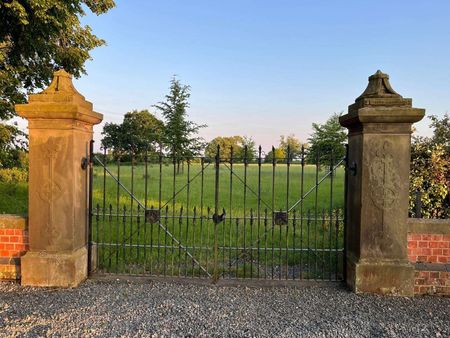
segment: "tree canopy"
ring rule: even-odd
[[[176,159],[178,163],[183,160],[187,159],[199,154],[202,149],[204,144],[201,138],[197,136],[199,130],[206,126],[196,124],[195,122],[188,120],[187,109],[189,108],[190,86],[181,84],[179,80],[174,77],[171,81],[170,93],[165,96],[165,100],[155,105],[155,108],[160,111],[164,119],[164,131],[162,137],[163,143],[168,154]]]
[[[274,159],[275,161],[275,163],[279,163],[287,161],[286,160],[286,154],[283,148],[272,148],[266,155],[264,159],[264,162],[267,163],[272,163]]]
[[[441,119],[435,115],[430,115],[429,118],[431,121],[430,127],[433,128],[433,135],[431,140],[434,144],[438,144],[443,146],[448,154],[450,154],[450,116],[446,113]]]
[[[0,2],[0,121],[9,119],[15,115],[14,106],[18,103],[25,103],[27,99],[27,94],[37,89],[41,89],[50,83],[54,70],[62,67],[76,77],[85,73],[84,62],[90,58],[89,52],[94,48],[102,45],[106,42],[93,34],[90,27],[81,25],[80,17],[84,15],[86,8],[98,15],[106,12],[115,5],[113,0],[69,0],[65,1],[49,0],[44,1],[32,0],[10,0]],[[23,167],[26,146],[26,135],[18,129],[16,125],[7,125],[0,122],[0,168]]]
[[[16,125],[10,125],[0,124],[0,169],[5,168],[20,167],[24,166],[23,159],[27,145],[24,133],[19,130]]]
[[[103,129],[102,135],[104,136],[102,140],[102,146],[113,150],[116,155],[122,155],[126,153],[130,153],[134,155],[141,154],[147,152],[155,152],[162,139],[164,127],[163,122],[157,118],[147,110],[140,111],[134,110],[125,114],[122,124],[106,123]]]
[[[296,138],[294,134],[291,134],[287,136],[281,135],[280,138],[280,142],[279,147],[284,153],[287,158],[288,154],[288,147],[289,149],[289,156],[291,161],[294,159],[299,158],[301,155],[302,149],[302,145],[301,141],[297,138]]]
[[[102,45],[106,42],[94,35],[90,27],[81,25],[79,18],[85,14],[85,8],[98,15],[106,12],[115,5],[113,0],[68,0],[64,1],[52,0],[41,1],[33,0],[10,0],[0,2],[0,119],[6,119],[14,116],[14,104],[25,102],[27,93],[46,86],[52,78],[52,74],[55,69],[62,67],[77,78],[85,72],[84,64],[86,60],[90,59],[90,51],[94,48]]]
[[[231,159],[231,149],[233,149],[233,158],[239,161],[243,160],[245,155],[248,161],[252,161],[256,155],[256,150],[255,143],[250,137],[242,136],[237,136],[223,137],[219,136],[210,141],[207,146],[205,150],[205,157],[210,158],[215,158],[217,151],[217,146],[221,147],[220,148],[220,157],[223,159]],[[247,153],[245,154],[245,148],[247,148]]]
[[[307,162],[312,163],[317,163],[317,155],[319,155],[319,164],[325,164],[330,163],[331,156],[333,156],[335,161],[339,160],[345,156],[345,143],[347,139],[347,134],[344,128],[340,125],[339,120],[340,114],[335,113],[323,124],[312,123],[313,132],[311,136],[308,140],[309,142],[309,146],[307,158]]]

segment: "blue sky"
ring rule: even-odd
[[[450,110],[450,1],[356,1],[282,0],[274,1],[252,0],[228,1],[184,0],[118,1],[116,8],[102,16],[88,15],[82,21],[89,24],[97,35],[105,39],[109,45],[92,51],[93,61],[86,63],[88,75],[76,80],[75,85],[86,98],[94,103],[95,110],[103,113],[106,122],[121,122],[124,113],[133,109],[150,108],[167,94],[171,77],[176,74],[183,83],[192,85],[190,116],[192,120],[209,125],[200,133],[207,141],[218,135],[247,135],[267,149],[272,144],[277,145],[280,135],[294,134],[304,142],[311,132],[311,122],[324,122],[333,112],[343,112],[366,87],[367,77],[379,69],[390,74],[392,87],[405,97],[412,97],[414,106],[427,109],[427,114],[442,114]],[[418,124],[420,134],[427,134],[428,121]],[[96,128],[96,139],[99,141],[101,126]]]

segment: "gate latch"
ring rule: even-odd
[[[353,161],[351,165],[350,165],[348,169],[352,176],[356,176],[357,174],[357,165],[355,161]]]
[[[83,157],[81,161],[81,166],[82,170],[86,170],[88,166],[88,162],[89,162],[87,157]]]

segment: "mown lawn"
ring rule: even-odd
[[[257,164],[248,165],[246,169],[243,164],[234,164],[232,173],[229,164],[221,164],[219,170],[219,210],[223,208],[234,215],[241,215],[249,213],[250,209],[257,210],[259,204],[262,211],[266,208],[276,210],[290,210],[301,198],[302,189],[304,194],[310,192],[304,200],[295,208],[299,212],[305,213],[308,209],[315,210],[342,208],[344,193],[344,170],[342,166],[338,168],[333,176],[329,175],[320,183],[316,191],[315,186],[316,179],[320,181],[327,174],[328,170],[321,170],[316,174],[315,166],[306,165],[303,174],[303,187],[301,165],[291,165],[288,172],[286,164],[279,164],[274,168],[269,164],[262,164],[260,176]],[[166,207],[178,210],[182,207],[191,213],[194,207],[198,208],[215,208],[215,173],[214,164],[206,163],[202,174],[201,164],[192,164],[189,168],[185,166],[183,172],[177,173],[173,165],[164,165],[160,168],[158,164],[148,164],[147,171],[144,165],[133,166],[121,165],[119,169],[115,164],[108,165],[111,175],[98,166],[94,169],[94,188],[93,198],[94,208],[98,204],[100,208],[119,205],[128,209],[137,207],[137,203],[132,201],[124,188],[119,186],[112,176],[119,179],[122,184],[144,205],[148,207]],[[147,185],[144,179],[147,174]]]

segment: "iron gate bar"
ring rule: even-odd
[[[318,182],[319,172],[319,167],[320,149],[318,149],[316,153],[316,165],[315,186],[315,195],[314,212],[315,216],[314,233],[314,249],[317,250],[317,228],[318,208],[317,210],[318,202],[318,190],[319,186]],[[315,255],[314,258],[314,272],[316,275],[317,271],[317,255]]]
[[[215,202],[214,211],[214,217],[218,217],[219,190],[219,180],[220,158],[220,147],[221,146],[217,145],[217,152],[215,160],[215,193],[214,198]],[[217,265],[218,259],[218,245],[217,222],[214,222],[214,255],[213,276],[215,282],[218,278],[218,269]]]
[[[88,204],[88,225],[87,234],[88,244],[92,239],[92,222],[93,200],[93,165],[94,161],[93,156],[93,149],[94,141],[90,139],[89,146],[89,153],[86,155],[89,160],[89,175],[88,179],[89,183]],[[92,272],[92,249],[91,245],[88,245],[88,273]]]
[[[303,199],[304,193],[304,179],[305,159],[305,148],[303,144],[302,143],[301,152],[301,188],[300,195]],[[300,203],[300,213],[301,217],[300,222],[300,246],[302,249],[303,245],[303,203]],[[300,266],[304,265],[303,264],[303,255],[301,252],[300,257]],[[303,276],[303,272],[301,268],[300,270],[300,278],[301,280]],[[295,235],[294,238],[295,240]]]
[[[330,169],[331,173],[330,180],[330,205],[329,212],[330,218],[332,217],[333,205],[333,192],[334,172],[334,165],[333,167],[334,161],[334,152],[332,149],[330,156]],[[329,232],[329,247],[331,247],[332,242],[331,244],[332,230],[331,223],[330,221]],[[330,252],[329,259],[329,263],[331,267],[332,264],[332,257]],[[331,268],[330,270],[330,280],[331,278]]]
[[[246,232],[247,234],[246,227],[247,223],[246,218],[246,212],[247,192],[247,147],[245,147],[244,152],[244,194],[243,198],[244,200],[243,202],[244,212],[243,229],[244,251],[246,251],[245,246],[246,248]],[[244,277],[246,274],[246,265],[244,262]]]
[[[165,234],[169,236],[172,240],[176,242],[180,249],[182,249],[187,252],[187,254],[203,271],[207,273],[208,277],[212,277],[207,271],[185,248],[181,243],[181,241],[177,240],[171,232],[162,224],[158,221],[158,225],[164,230]],[[116,183],[121,186],[138,205],[144,207],[142,203],[132,194],[128,190],[121,182],[117,180],[108,168],[99,160],[97,156],[94,155],[94,158],[103,166],[105,170]],[[123,241],[124,242],[131,240],[132,233],[130,236]],[[126,207],[124,205],[124,215],[126,211]],[[99,211],[97,211],[97,216],[99,216]],[[99,227],[97,223],[97,233]],[[130,218],[134,217],[131,214]],[[97,234],[97,238],[99,238],[98,233]],[[106,258],[109,259],[110,255]],[[165,218],[167,219],[167,214]],[[96,206],[99,208],[99,205]],[[125,222],[124,225],[125,228]]]
[[[190,188],[190,161],[188,158],[187,163],[187,186],[186,190],[187,198],[187,204],[186,209],[188,216],[189,214],[189,210],[190,210],[189,206]],[[185,243],[188,243],[189,227],[189,218],[187,218],[186,221],[186,232]],[[194,242],[193,255],[195,255],[195,231],[193,234],[194,237],[193,244]],[[184,263],[185,267],[187,266],[187,255],[185,252]],[[187,277],[187,272],[186,267],[185,270],[185,277]]]
[[[348,193],[347,189],[348,185],[349,165],[349,145],[348,142],[345,146],[345,164],[344,169],[345,167],[344,184],[344,218],[343,241],[343,267],[344,265],[343,274],[343,278],[346,282],[347,278],[347,268],[346,270],[347,263],[346,250],[347,232],[347,228],[345,225],[347,224],[348,214],[347,205]]]
[[[275,209],[275,174],[276,162],[275,149],[272,145],[272,207],[271,211],[273,212]],[[274,268],[273,264],[274,258],[274,221],[272,216],[272,222],[271,226],[272,234],[272,242],[271,240],[272,246],[272,258],[271,277],[273,280],[274,274]]]
[[[231,248],[232,244],[232,206],[233,186],[233,171],[232,173],[233,167],[234,153],[233,146],[231,146],[230,149],[230,168],[231,168],[230,172],[229,199],[229,245]],[[232,265],[228,264],[228,271],[230,278],[231,276],[231,266]],[[231,261],[232,250],[229,250],[229,255],[228,259],[230,263]],[[237,242],[237,238],[236,236],[236,240]]]
[[[116,193],[117,199],[116,201],[117,205],[116,210],[117,208],[117,218],[116,223],[117,221],[116,230],[116,234],[117,238],[119,237],[120,227],[120,218],[119,214],[120,210],[120,188],[121,188],[119,184],[117,184],[117,188]],[[120,157],[118,157],[117,164],[117,178],[120,182]],[[119,260],[119,250],[116,250],[116,262],[120,261]],[[116,267],[116,273],[117,271],[118,273],[119,269],[118,263]]]
[[[160,145],[158,157],[159,167],[159,181],[158,190],[159,188],[158,197],[158,207],[161,213],[162,208],[161,204],[162,194],[162,158],[163,160],[162,153],[162,146]],[[160,232],[162,227],[158,226],[158,236],[157,234],[158,245],[160,244],[161,236]],[[160,250],[158,250],[157,253],[157,260],[158,268],[160,265]],[[167,216],[167,211],[166,214]]]
[[[258,241],[260,238],[260,233],[261,219],[260,221],[261,215],[261,161],[262,163],[261,154],[262,150],[261,146],[259,146],[258,151],[258,162],[257,160],[258,166],[258,193],[257,198],[258,228]],[[259,280],[260,272],[260,246],[258,245],[257,259],[258,265],[257,264],[258,269],[257,272],[258,278]]]
[[[290,178],[290,163],[291,157],[290,146],[288,143],[287,152],[287,162],[286,193],[286,210],[288,209],[289,205],[289,198]],[[286,265],[285,278],[288,279],[288,250],[289,244],[288,239],[289,225],[287,220],[286,222],[286,239],[285,237],[286,243],[286,254],[285,252]],[[286,212],[286,217],[287,219],[288,215]],[[281,253],[280,255],[280,263],[281,261]],[[280,237],[281,235],[281,228],[280,230]],[[281,275],[280,273],[280,277],[281,279]]]
[[[173,193],[171,201],[172,201],[172,217],[173,215],[172,222],[172,229],[175,230],[175,200],[176,194],[175,196],[176,180],[176,160],[175,155],[174,153],[173,160],[173,176],[172,185]],[[174,263],[173,265],[174,260],[173,237],[172,238],[172,250],[171,254],[172,262],[171,266],[172,270],[172,274],[173,276],[174,267]],[[166,267],[166,258],[167,252],[165,249],[165,262],[164,266]],[[166,275],[166,270],[164,267],[164,275]],[[180,272],[180,270],[178,270],[178,275]]]
[[[145,170],[144,168],[145,181],[144,192],[145,190],[144,203],[145,210],[144,212],[146,213],[148,209],[148,180],[149,176],[148,171],[148,148],[147,146],[145,153],[144,162],[145,160]],[[144,216],[144,244],[147,237],[147,218],[145,213]],[[146,270],[147,264],[147,250],[144,249],[144,261],[143,272],[147,271]],[[151,239],[151,243],[152,241],[153,231],[153,224],[151,221],[150,225],[152,229],[150,233]],[[152,265],[152,260],[150,257],[150,265]]]

